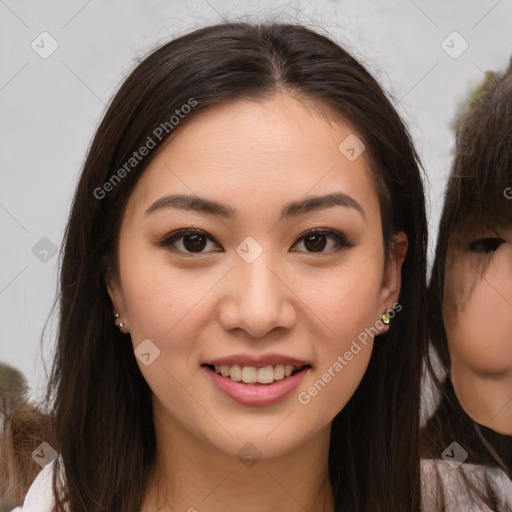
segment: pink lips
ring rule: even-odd
[[[298,359],[279,354],[269,354],[258,356],[252,356],[244,354],[234,355],[212,360],[203,361],[201,365],[226,365],[230,366],[237,365],[243,366],[264,367],[270,365],[274,366],[279,364],[295,366],[296,367],[301,367],[310,364],[306,361],[303,361]]]
[[[281,401],[289,395],[297,388],[304,377],[312,369],[308,362],[278,354],[269,354],[262,356],[236,355],[207,361],[201,364],[201,369],[205,371],[217,388],[226,395],[237,402],[248,405],[269,405]],[[205,365],[225,365],[232,366],[236,364],[243,366],[264,367],[270,365],[276,365],[280,364],[293,366],[297,368],[303,367],[292,375],[281,380],[268,384],[235,382],[229,378],[218,374]]]

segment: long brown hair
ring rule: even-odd
[[[445,265],[450,238],[463,239],[480,228],[493,229],[512,225],[512,111],[512,65],[506,72],[498,73],[488,72],[484,83],[474,92],[473,96],[456,120],[456,144],[455,155],[445,194],[432,273],[428,291],[429,338],[442,369],[448,378],[439,377],[436,361],[431,358],[427,360],[437,396],[441,398],[441,408],[429,420],[421,433],[421,451],[424,458],[439,458],[444,449],[456,439],[468,453],[467,462],[499,468],[512,478],[510,470],[504,463],[477,423],[463,412],[456,396],[449,376],[451,363],[447,337],[443,320],[443,305],[445,274]],[[494,511],[500,509],[487,479],[484,493],[478,490],[466,477],[462,471],[460,477],[471,493]],[[511,195],[507,200],[507,189]]]
[[[418,448],[421,361],[427,348],[424,324],[426,229],[423,186],[419,160],[405,125],[377,82],[359,62],[332,40],[301,25],[270,23],[225,23],[203,28],[167,43],[143,59],[123,83],[106,112],[91,145],[78,184],[66,231],[60,278],[60,318],[56,354],[46,397],[52,404],[52,419],[67,481],[66,498],[72,512],[139,512],[156,450],[150,390],[139,369],[131,346],[114,325],[111,305],[104,282],[107,271],[115,269],[118,232],[124,208],[130,193],[168,135],[215,105],[239,99],[265,99],[282,90],[298,98],[314,99],[331,111],[346,118],[364,138],[378,190],[385,247],[388,251],[393,233],[403,229],[410,243],[402,271],[402,285],[399,301],[403,308],[380,343],[375,344],[367,372],[351,400],[333,420],[328,464],[337,512],[407,511],[420,509],[420,470]],[[197,103],[188,114],[159,138],[154,133],[184,105],[191,105],[191,99]],[[157,146],[136,165],[113,177],[148,140],[150,136]],[[59,459],[55,466],[55,476],[61,463]]]

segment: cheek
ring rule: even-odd
[[[297,400],[305,409],[306,414],[319,418],[327,422],[332,420],[337,413],[345,407],[359,385],[366,371],[372,351],[373,338],[363,330],[364,337],[359,333],[353,336],[347,336],[339,339],[334,347],[325,350],[321,362],[316,369],[314,377],[305,381],[298,391]]]
[[[327,339],[345,338],[355,336],[364,329],[374,324],[378,315],[385,311],[378,311],[379,305],[379,295],[383,274],[383,263],[382,248],[377,250],[377,244],[372,244],[367,241],[364,247],[354,250],[339,266],[321,270],[315,269],[310,271],[311,275],[298,273],[294,281],[304,284],[299,288],[301,297],[313,312],[317,313],[329,328],[327,332]]]
[[[331,419],[345,406],[357,388],[365,373],[373,349],[373,337],[382,325],[378,325],[378,293],[382,270],[376,260],[331,275],[324,283],[325,287],[315,287],[316,293],[308,295],[308,304],[315,304],[317,311],[322,313],[322,320],[329,327],[319,339],[317,354],[318,364],[314,378],[304,382],[298,394],[298,401],[306,407],[311,415]],[[323,289],[329,292],[321,293]]]
[[[446,286],[452,287],[452,291],[446,294],[446,300],[444,316],[447,335],[452,361],[467,366],[476,372],[487,373],[499,373],[512,370],[512,276],[503,276],[497,261],[493,261],[483,276],[479,276],[474,269],[466,273],[466,280],[461,276],[446,281]]]
[[[300,298],[304,305],[305,313],[309,316],[315,315],[321,320],[327,339],[331,338],[335,341],[340,335],[343,337],[354,334],[359,329],[367,327],[369,323],[373,323],[376,319],[378,303],[377,298],[378,288],[376,284],[377,277],[371,277],[371,271],[365,272],[343,270],[339,272],[332,272],[324,276],[318,276],[313,280],[303,279],[304,286],[299,290]],[[294,283],[299,284],[302,280],[296,279]]]
[[[200,342],[212,321],[212,311],[209,305],[209,290],[213,289],[226,270],[184,269],[171,265],[167,254],[149,254],[133,245],[134,250],[126,254],[120,263],[121,277],[131,340],[140,370],[151,389],[161,402],[167,404],[167,409],[173,413],[189,406],[188,402],[190,398],[184,390],[189,388],[192,374],[198,371],[198,362],[201,356],[200,350]],[[150,352],[150,357],[138,357],[137,354]],[[146,345],[149,350],[142,351]]]
[[[185,325],[190,325],[188,318],[207,291],[213,287],[218,277],[218,272],[208,272],[208,270],[178,268],[172,265],[164,251],[157,254],[152,250],[137,247],[134,243],[134,249],[125,255],[120,264],[124,298],[130,325],[130,332],[135,345],[145,338],[153,338],[161,341],[168,338],[178,338],[172,334]]]

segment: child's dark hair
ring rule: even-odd
[[[493,229],[512,226],[512,65],[503,73],[487,72],[484,82],[476,91],[456,120],[456,145],[455,156],[445,194],[431,279],[428,290],[428,320],[430,341],[435,350],[445,374],[449,375],[451,363],[447,337],[443,320],[443,304],[445,280],[445,264],[450,240],[463,240],[480,229]],[[441,407],[430,419],[421,433],[421,444],[422,456],[426,458],[439,458],[444,449],[456,439],[468,452],[467,462],[499,468],[512,478],[510,470],[486,437],[478,424],[464,413],[459,403],[449,377],[442,382],[436,376],[435,363],[429,357],[428,365],[441,401]],[[471,492],[480,497],[494,512],[500,509],[488,481],[483,494],[470,483],[461,470],[461,476]]]

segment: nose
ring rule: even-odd
[[[235,267],[224,284],[225,288],[225,295],[220,306],[219,319],[224,329],[228,330],[243,329],[250,337],[261,338],[274,329],[280,327],[291,330],[296,321],[296,312],[294,306],[295,295],[281,267],[265,258],[263,253],[253,263],[248,263],[241,258],[235,262]]]

